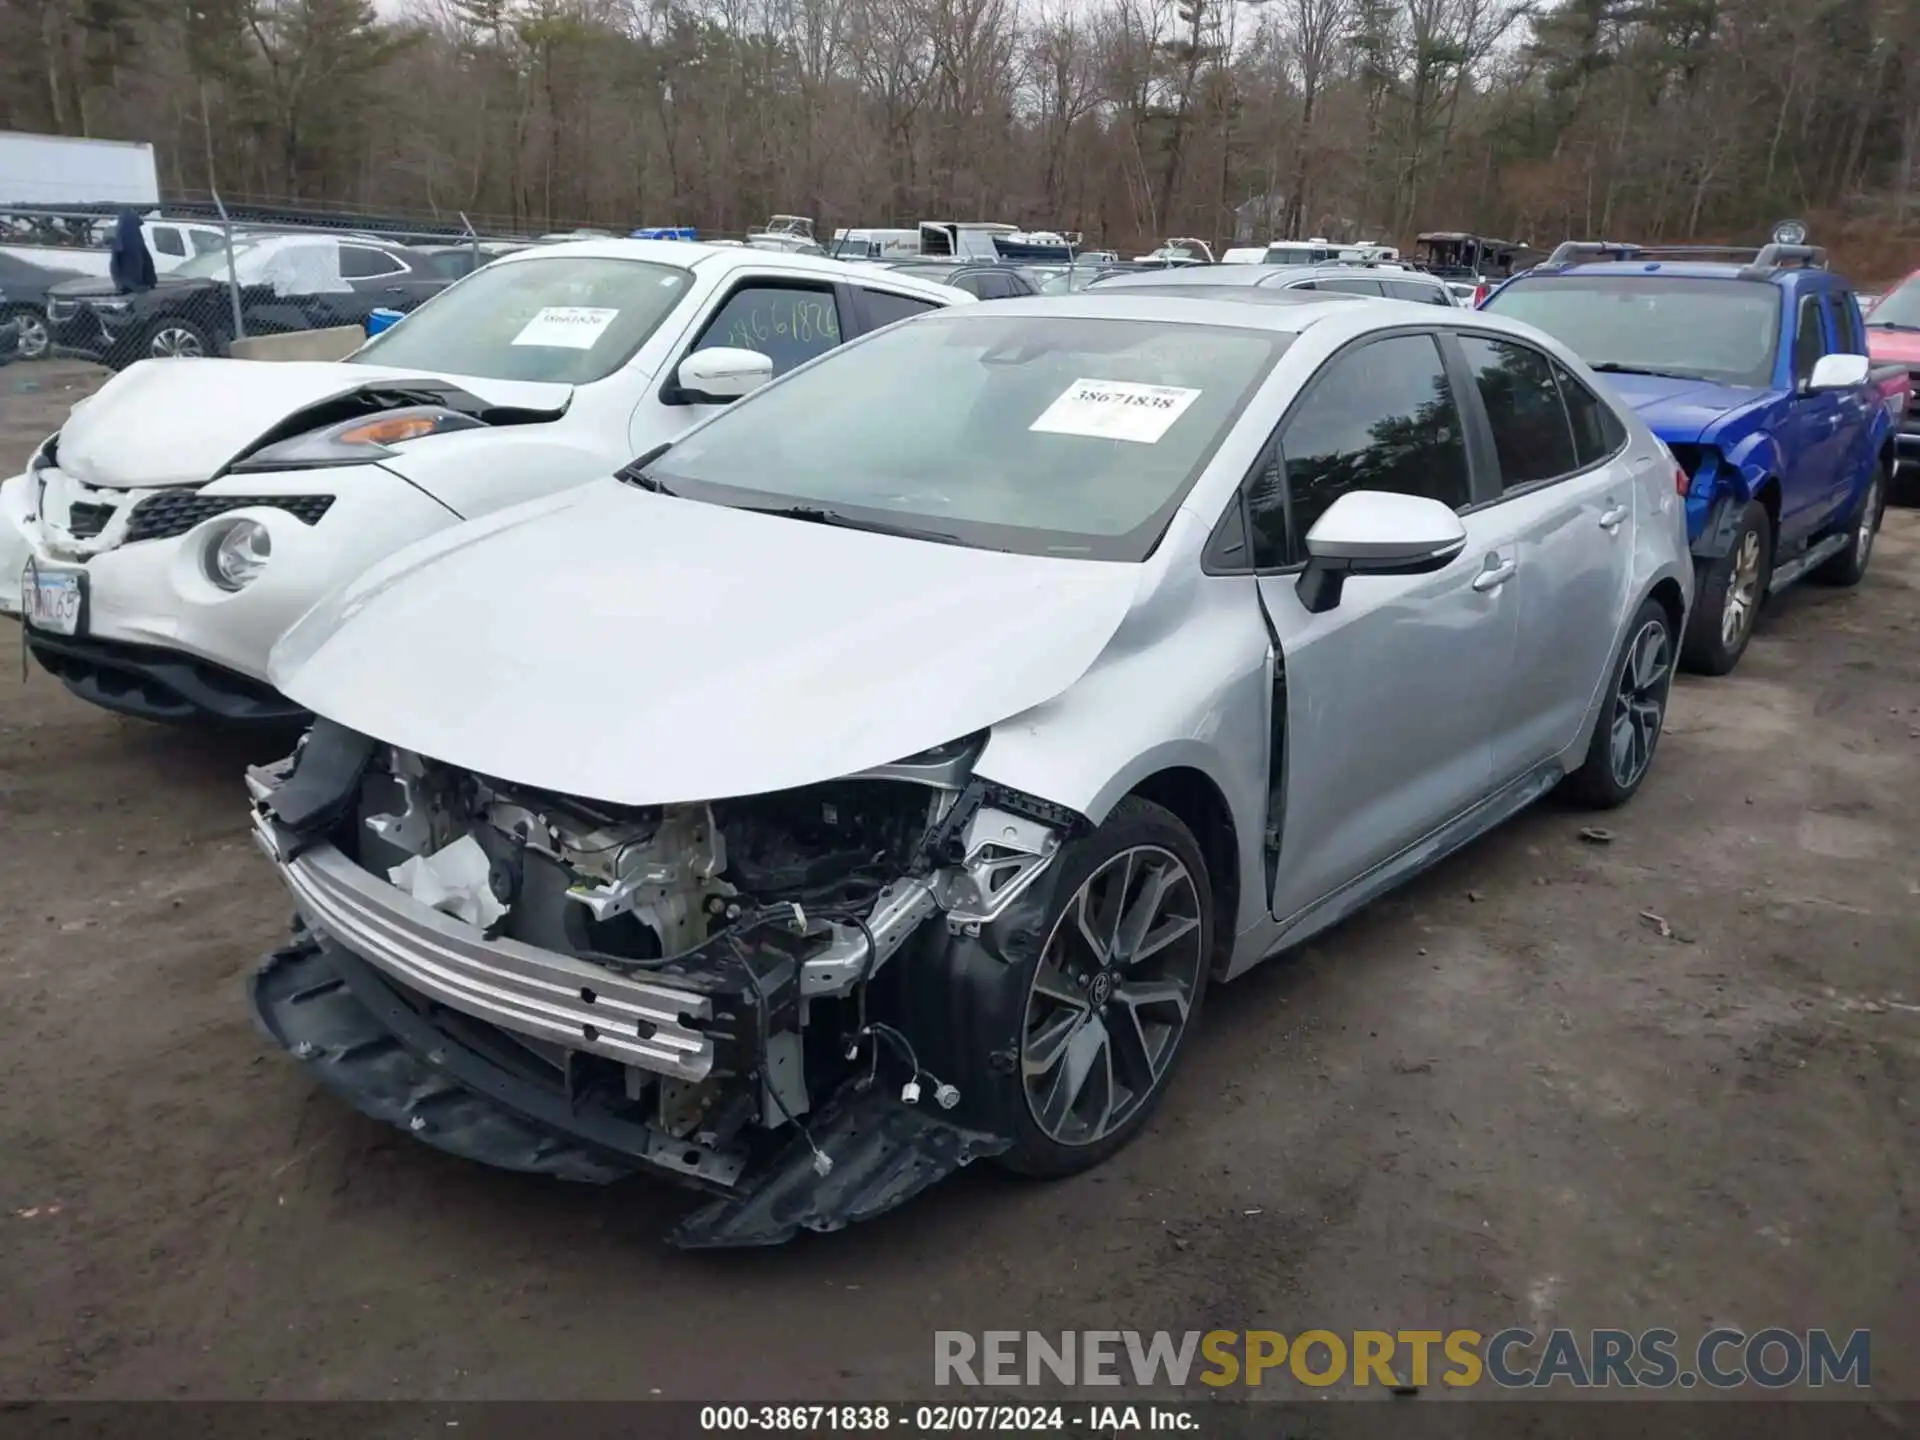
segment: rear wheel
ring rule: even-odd
[[[1569,777],[1568,787],[1577,799],[1596,808],[1613,808],[1632,798],[1647,774],[1662,731],[1674,672],[1675,642],[1671,618],[1664,606],[1649,597],[1636,613],[1609,683],[1607,704],[1598,721],[1583,765]]]
[[[1877,464],[1859,513],[1848,533],[1848,547],[1814,570],[1812,578],[1826,584],[1841,586],[1856,586],[1866,573],[1874,542],[1884,511],[1887,491],[1885,465]]]
[[[155,321],[147,330],[140,349],[141,358],[205,358],[214,352],[207,332],[192,321],[169,317]]]
[[[1726,554],[1701,569],[1695,606],[1688,624],[1680,659],[1691,670],[1710,675],[1725,675],[1735,667],[1749,642],[1765,595],[1772,568],[1772,522],[1765,508],[1756,500],[1746,504]]]

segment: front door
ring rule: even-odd
[[[1493,774],[1489,741],[1511,676],[1518,615],[1513,594],[1518,554],[1484,512],[1474,513],[1463,421],[1435,340],[1429,333],[1404,333],[1359,343],[1327,362],[1281,431],[1279,456],[1270,474],[1252,483],[1248,504],[1261,596],[1285,667],[1286,723],[1280,853],[1270,902],[1283,920],[1396,855],[1487,794]],[[1469,545],[1447,569],[1421,576],[1350,577],[1339,604],[1320,615],[1308,612],[1296,595],[1297,568],[1313,523],[1338,496],[1357,489],[1420,494],[1462,510]]]
[[[841,344],[844,331],[834,285],[767,275],[744,277],[715,304],[709,315],[697,324],[695,341],[671,360],[655,396],[639,405],[631,420],[630,448],[642,452],[723,408],[690,399],[674,381],[678,366],[687,354],[720,346],[761,352],[771,360],[775,378]]]
[[[1795,391],[1787,426],[1785,462],[1789,471],[1783,478],[1779,539],[1787,544],[1781,553],[1789,555],[1827,522],[1836,507],[1837,476],[1843,467],[1851,391],[1806,392],[1816,362],[1829,351],[1819,296],[1804,292],[1797,302],[1792,354]]]

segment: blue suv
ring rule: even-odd
[[[1682,647],[1682,662],[1699,673],[1726,674],[1738,663],[1765,597],[1806,576],[1838,585],[1855,585],[1865,573],[1891,479],[1895,425],[1910,393],[1903,367],[1871,368],[1855,295],[1815,246],[1773,244],[1754,250],[1566,242],[1543,264],[1503,283],[1481,307],[1539,327],[1586,359],[1669,447],[1684,474],[1689,537],[1697,571],[1696,601]]]

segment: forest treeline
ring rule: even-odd
[[[1420,228],[1470,228],[1542,243],[1572,235],[1677,240],[1754,235],[1788,214],[1901,243],[1920,148],[1920,0],[664,0],[384,0],[379,10],[365,0],[8,0],[0,10],[0,127],[154,142],[167,189],[472,216],[512,228],[689,223],[736,233],[776,210],[812,214],[825,226],[981,218],[1072,230],[1127,248],[1165,236],[1403,238]]]

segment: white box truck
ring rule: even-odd
[[[159,206],[159,187],[153,147],[148,143],[89,139],[0,131],[0,206],[33,206],[57,209],[65,205],[126,204],[148,209]]]

